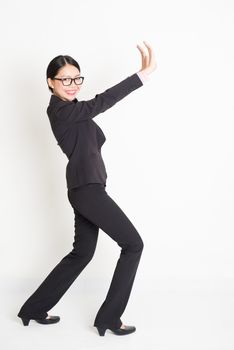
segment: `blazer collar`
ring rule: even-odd
[[[59,102],[71,102],[75,103],[79,100],[76,98],[71,101],[65,101],[60,98],[57,96],[53,94],[52,93],[49,103],[49,105],[53,105]]]

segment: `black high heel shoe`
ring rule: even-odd
[[[34,320],[39,323],[44,324],[51,324],[56,323],[60,321],[60,317],[58,316],[49,316],[49,318],[39,319],[30,318],[22,317],[21,318],[24,326],[28,326],[30,321],[30,320]]]
[[[132,333],[136,331],[136,327],[132,326],[125,326],[125,328],[120,328],[116,329],[110,328],[101,327],[97,327],[98,332],[100,336],[104,336],[107,329],[111,330],[114,334],[119,335],[126,335]]]

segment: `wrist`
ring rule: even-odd
[[[150,75],[143,71],[138,71],[137,73],[139,77],[143,83],[149,81],[150,80],[149,76]]]

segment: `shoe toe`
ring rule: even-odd
[[[134,326],[125,326],[124,328],[114,329],[112,329],[112,332],[114,332],[114,334],[119,335],[126,335],[132,333],[136,331],[136,327]]]
[[[60,317],[58,316],[52,316],[50,315],[45,318],[43,319],[36,319],[37,322],[43,324],[49,324],[56,323],[60,321]]]

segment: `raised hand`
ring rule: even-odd
[[[140,72],[144,73],[145,74],[149,74],[153,72],[156,68],[157,66],[155,58],[154,52],[150,44],[145,41],[142,42],[144,43],[146,48],[146,53],[144,48],[139,45],[137,45],[137,47],[139,50],[141,54],[142,66]]]

